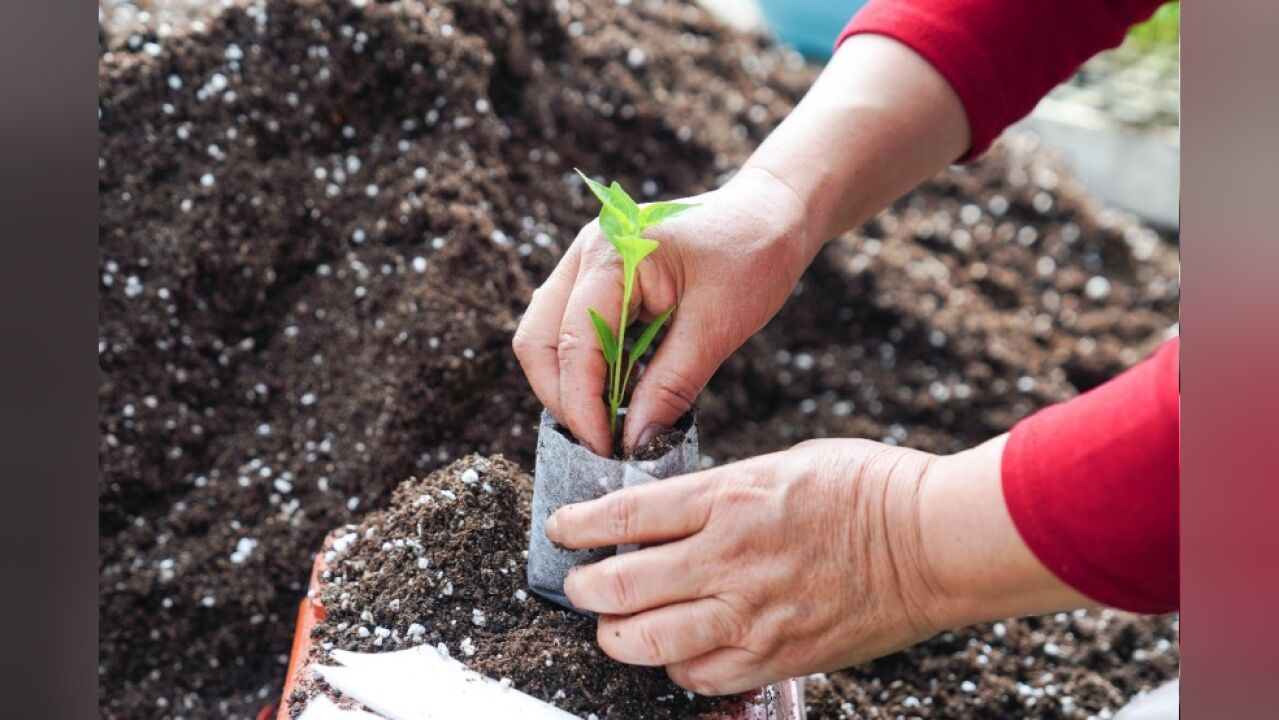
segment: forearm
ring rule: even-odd
[[[919,495],[919,529],[921,553],[934,597],[931,620],[939,627],[954,627],[1003,618],[1044,613],[1093,605],[1093,601],[1076,592],[1041,564],[1022,539],[1006,506],[1001,481],[1001,461],[1008,435],[1002,435],[975,448],[936,460],[923,480]]]
[[[813,255],[829,239],[864,222],[907,191],[962,155],[969,144],[968,121],[959,99],[939,73],[914,51],[891,39],[875,35],[857,35],[844,42],[804,99],[753,155],[742,169],[768,173],[794,192],[806,213],[801,234]]]

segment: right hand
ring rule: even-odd
[[[564,588],[575,607],[599,613],[597,640],[604,652],[620,662],[665,667],[679,686],[706,695],[737,693],[785,678],[850,667],[918,642],[943,628],[945,601],[921,550],[920,494],[936,456],[864,440],[831,439],[806,442],[793,448],[685,476],[618,490],[594,501],[563,506],[548,519],[545,532],[550,540],[572,549],[636,543],[644,548],[571,569]]]
[[[785,678],[849,667],[909,646],[942,630],[990,620],[1091,606],[1093,602],[1057,578],[1026,545],[1007,507],[1001,482],[1006,435],[955,455],[939,457],[914,450],[857,439],[810,440],[792,448],[676,478],[621,489],[595,500],[561,507],[546,522],[547,538],[573,549],[639,544],[643,548],[572,569],[564,585],[574,606],[600,613],[596,636],[604,652],[623,663],[665,667],[676,684],[703,694],[732,694]]]
[[[687,410],[719,365],[778,311],[822,243],[805,225],[806,210],[793,190],[769,172],[745,168],[720,189],[689,199],[699,206],[645,234],[662,245],[639,266],[629,315],[645,322],[675,306],[668,333],[633,390],[623,432],[623,446],[629,450],[644,444],[661,430],[672,426]],[[612,447],[604,398],[606,365],[588,315],[590,308],[616,323],[622,301],[622,271],[620,258],[593,221],[581,231],[546,282],[535,292],[513,340],[514,350],[538,398],[579,440],[599,455],[610,456]]]

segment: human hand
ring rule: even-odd
[[[767,171],[746,169],[721,188],[691,199],[698,207],[645,233],[662,245],[639,267],[629,316],[647,322],[671,308],[676,308],[667,335],[633,390],[623,430],[623,447],[630,449],[643,444],[684,415],[720,363],[777,312],[820,245],[804,227],[805,212],[797,196]],[[606,365],[588,315],[589,308],[606,317],[619,317],[622,298],[621,260],[593,221],[582,230],[544,285],[536,291],[513,339],[514,350],[538,398],[577,438],[599,455],[611,456],[612,442],[604,399]]]
[[[886,37],[866,34],[845,41],[802,101],[723,188],[692,199],[701,206],[653,229],[649,234],[663,245],[640,266],[629,316],[646,322],[676,306],[668,335],[634,389],[623,432],[623,446],[630,450],[678,419],[723,360],[776,313],[823,242],[859,224],[963,153],[970,141],[967,117],[959,98],[931,64],[908,47]],[[604,400],[605,365],[587,311],[591,307],[605,317],[619,317],[622,292],[620,260],[593,222],[583,229],[544,285],[534,295],[514,338],[515,352],[538,398],[578,439],[600,455],[609,455],[612,446]]]
[[[922,640],[940,630],[934,592],[938,584],[921,556],[918,497],[923,479],[936,458],[925,453],[859,440],[823,440],[711,470],[618,491],[596,501],[563,507],[547,521],[547,537],[566,546],[580,548],[632,543],[663,543],[572,570],[564,589],[575,606],[600,613],[597,639],[604,652],[624,663],[666,667],[675,683],[702,694],[736,693],[787,677],[835,669],[874,658]]]
[[[864,440],[812,440],[785,451],[697,473],[620,490],[594,501],[560,508],[545,525],[548,538],[572,548],[665,542],[574,569],[564,587],[575,606],[600,613],[597,637],[603,651],[621,662],[665,666],[675,683],[702,694],[736,693],[789,677],[834,670],[888,654],[946,629],[982,621],[1082,607],[1093,604],[1046,569],[1023,542],[1007,510],[1002,493],[1000,466],[1006,435],[945,458]]]

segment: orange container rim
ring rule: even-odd
[[[312,631],[316,624],[327,616],[320,600],[319,576],[327,567],[323,554],[332,546],[333,538],[331,533],[325,538],[321,552],[316,554],[310,577],[307,596],[300,602],[298,616],[282,695],[275,713],[276,720],[290,720],[289,709],[289,699],[301,681],[304,662],[308,662],[311,655],[312,643]],[[257,720],[269,720],[271,707],[267,706]]]
[[[301,601],[282,696],[276,704],[264,707],[256,720],[270,720],[273,713],[276,720],[291,720],[289,712],[289,698],[300,685],[312,654],[312,631],[316,624],[326,618],[325,609],[320,601],[320,574],[328,568],[323,555],[332,546],[333,538],[331,534],[325,538],[321,552],[315,556],[306,597]],[[781,704],[790,706],[794,717],[803,717],[802,689],[797,679],[790,679],[778,684],[783,689],[778,700]],[[775,716],[755,701],[754,694],[744,693],[748,705],[741,718],[770,718]]]

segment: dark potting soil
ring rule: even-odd
[[[1177,622],[1173,617],[1145,618],[1100,609],[996,623],[943,635],[903,652],[829,676],[814,676],[806,685],[806,701],[810,718],[1039,718],[1046,719],[1107,717],[1127,700],[1177,675],[1179,658],[1176,646]]]
[[[700,192],[720,184],[793,105],[813,76],[795,57],[715,24],[692,4],[475,0],[358,5],[342,0],[274,0],[226,10],[198,34],[148,35],[134,46],[110,30],[99,62],[100,692],[102,717],[249,718],[280,691],[296,610],[324,534],[388,504],[393,486],[472,452],[499,453],[531,468],[539,407],[509,349],[510,336],[530,294],[598,206],[571,172],[575,165],[618,180],[650,200]],[[866,436],[935,452],[957,451],[1005,430],[1026,414],[1105,381],[1149,352],[1178,317],[1177,254],[1149,229],[1092,203],[1033,143],[1007,141],[974,166],[949,169],[820,255],[779,317],[730,358],[700,398],[703,465],[775,450],[811,437]],[[809,686],[819,715],[845,701],[870,716],[882,701],[858,688],[900,684],[961,700],[931,663],[946,662],[957,676],[977,659],[929,646]],[[1165,618],[1126,618],[1162,661],[1132,683],[1108,666],[1079,666],[1088,683],[1108,683],[1126,696],[1173,673],[1176,630]],[[1080,633],[1080,653],[1112,653],[1105,638]],[[1064,648],[1073,630],[1042,620],[1044,637]],[[1046,691],[1035,712],[1066,711]],[[978,629],[954,634],[959,644],[984,637]]]
[[[647,443],[636,449],[628,455],[627,459],[643,461],[659,459],[681,444],[684,440],[686,431],[676,428],[671,428],[660,432]]]
[[[678,419],[672,428],[661,431],[645,444],[634,449],[626,459],[641,461],[657,460],[682,444],[688,431],[692,426],[698,413],[698,408],[694,407]],[[615,449],[615,456],[620,456],[620,452]]]
[[[325,662],[324,642],[336,648],[370,652],[397,650],[423,643],[443,648],[470,667],[493,678],[509,678],[515,688],[586,718],[590,713],[609,718],[684,718],[729,706],[728,700],[691,696],[670,682],[663,669],[628,666],[610,660],[595,644],[595,621],[543,600],[527,589],[525,556],[532,488],[531,478],[505,458],[471,455],[418,480],[412,478],[395,489],[387,509],[369,514],[360,525],[342,531],[330,561],[330,571],[321,576],[321,598],[328,615],[315,629],[316,662]]]
[[[678,419],[673,427],[661,431],[646,443],[628,453],[623,448],[620,433],[614,438],[613,459],[645,461],[659,459],[683,443],[687,432],[691,428],[698,411],[695,407]],[[557,423],[555,429],[574,444],[581,444],[567,426]]]

